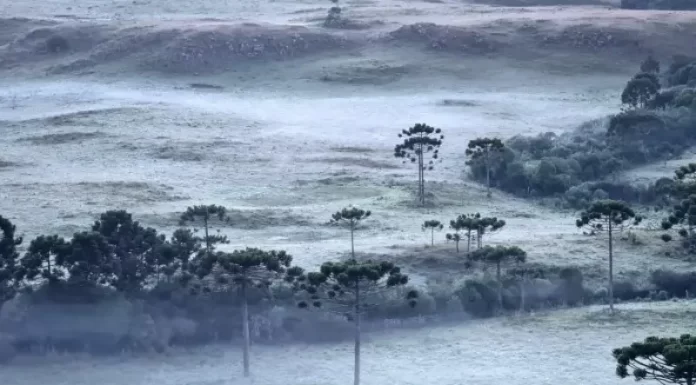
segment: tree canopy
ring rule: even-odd
[[[617,362],[616,374],[621,378],[625,378],[631,375],[637,380],[653,380],[663,384],[693,385],[696,380],[696,337],[685,333],[678,338],[661,338],[653,336],[647,338],[642,342],[636,342],[628,346],[615,349],[613,355]]]
[[[217,244],[227,244],[229,241],[226,236],[220,235],[211,235],[209,230],[211,219],[216,219],[223,222],[229,222],[230,218],[227,214],[227,207],[212,204],[210,205],[200,205],[189,207],[186,210],[180,217],[180,225],[184,226],[189,223],[195,223],[199,221],[203,221],[204,236],[201,240],[205,246],[207,254],[213,252],[214,246]]]
[[[470,141],[467,146],[465,153],[470,158],[467,164],[472,165],[472,162],[481,161],[484,163],[486,171],[486,183],[488,196],[490,196],[491,180],[490,182],[492,163],[491,165],[492,157],[491,158],[492,153],[501,152],[505,147],[502,141],[498,138],[478,138]]]
[[[16,236],[16,226],[10,220],[0,216],[0,230],[1,234],[0,243],[0,304],[13,296],[17,287],[18,279],[18,272],[19,254],[16,248],[22,244],[22,237]]]

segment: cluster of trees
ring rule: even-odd
[[[528,197],[558,197],[563,204],[580,209],[595,199],[615,199],[648,204],[664,205],[671,182],[668,177],[646,186],[632,186],[614,179],[620,171],[651,162],[673,158],[696,143],[691,130],[696,121],[696,93],[693,87],[696,83],[696,61],[678,55],[665,72],[661,72],[660,62],[649,56],[640,66],[640,71],[627,84],[621,96],[624,109],[609,119],[607,124],[597,122],[585,125],[573,132],[561,134],[545,133],[534,137],[516,136],[503,143],[496,143],[495,150],[487,152],[488,157],[469,158],[468,165],[473,179],[516,195]],[[479,143],[479,138],[471,144]]]
[[[668,10],[692,10],[696,9],[696,4],[691,0],[621,0],[621,8],[626,9],[645,9]]]
[[[15,226],[7,219],[0,216],[0,306],[22,290],[30,291],[38,286],[47,287],[47,292],[72,287],[76,289],[70,295],[76,297],[84,296],[86,287],[109,287],[131,298],[137,298],[164,282],[188,289],[191,295],[209,293],[217,288],[233,288],[241,302],[243,346],[243,369],[245,377],[250,374],[249,298],[258,296],[273,301],[272,285],[281,285],[292,289],[299,308],[312,308],[341,313],[355,325],[356,385],[359,381],[360,321],[369,304],[365,302],[379,292],[408,284],[408,276],[397,266],[389,262],[359,261],[355,258],[354,233],[362,221],[370,217],[370,212],[354,207],[348,207],[332,215],[331,222],[349,227],[351,235],[351,258],[346,261],[325,263],[316,271],[307,272],[292,264],[293,258],[284,251],[249,248],[227,252],[218,250],[218,245],[229,243],[226,237],[212,230],[215,226],[229,222],[226,208],[218,205],[191,206],[180,216],[180,224],[194,227],[177,229],[169,238],[152,228],[143,226],[126,211],[108,211],[102,214],[89,231],[76,233],[68,240],[56,235],[39,236],[31,241],[22,256],[18,250],[24,240],[17,236]],[[413,307],[419,294],[412,290],[406,293],[405,301]]]
[[[661,224],[663,230],[670,231],[662,235],[662,241],[669,242],[674,239],[671,232],[676,232],[679,236],[681,240],[680,244],[683,250],[691,254],[696,253],[696,235],[694,232],[694,226],[696,226],[696,164],[691,163],[675,170],[675,180],[670,191],[672,201],[676,201],[668,217],[663,220]]]
[[[506,222],[495,217],[482,217],[479,213],[459,215],[456,219],[450,221],[449,227],[453,232],[446,234],[446,239],[455,243],[457,253],[459,253],[459,243],[466,239],[467,243],[466,254],[470,266],[472,262],[479,262],[490,265],[494,265],[496,269],[497,295],[499,309],[503,309],[503,287],[502,266],[508,262],[525,263],[527,253],[516,246],[483,246],[483,238],[485,234],[500,230],[505,226]],[[434,245],[434,230],[443,230],[444,226],[439,220],[426,220],[422,226],[423,230],[431,230],[431,245]],[[472,252],[471,247],[472,240],[476,241],[476,250]],[[526,279],[526,274],[521,274],[521,280]],[[521,304],[524,310],[524,297]]]

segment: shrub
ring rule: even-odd
[[[496,286],[498,284],[494,282],[482,282],[475,280],[467,280],[462,287],[455,291],[455,295],[460,299],[464,311],[476,317],[488,317],[493,316],[498,302]]]
[[[651,273],[651,282],[658,290],[666,292],[670,297],[685,297],[687,292],[691,294],[696,293],[696,272],[686,272],[682,273],[663,270],[658,270]]]
[[[572,306],[581,304],[585,298],[585,290],[583,286],[583,277],[582,273],[578,268],[572,267],[566,267],[561,270],[559,274],[560,281],[558,297],[562,298],[563,302]]]
[[[615,298],[620,300],[627,301],[633,300],[638,297],[643,297],[648,295],[648,291],[638,291],[632,282],[623,281],[621,282],[614,282],[613,291]]]
[[[71,48],[67,39],[59,35],[55,35],[48,38],[45,43],[47,52],[52,53],[61,53],[66,52]]]

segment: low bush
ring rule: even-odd
[[[694,296],[696,293],[696,272],[677,272],[662,270],[658,270],[651,273],[651,282],[658,291],[664,291],[669,297],[679,297]]]

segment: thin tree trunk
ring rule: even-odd
[[[471,230],[470,228],[467,232],[467,256],[471,255],[470,254],[471,238]]]
[[[520,311],[522,314],[525,310],[526,306],[526,278],[527,280],[526,274],[523,273],[522,279],[520,287]]]
[[[496,277],[498,284],[498,300],[500,308],[502,311],[503,305],[502,285],[501,276],[501,263],[497,261],[496,266]]]
[[[419,158],[419,169],[421,174],[420,179],[420,186],[419,190],[420,200],[421,205],[423,205],[425,200],[424,195],[424,178],[423,157],[423,151],[421,147]]]
[[[250,351],[250,338],[249,321],[248,306],[246,288],[246,277],[244,277],[245,281],[243,282],[241,287],[243,304],[242,305],[243,333],[243,359],[244,377],[249,377],[250,373],[250,359],[249,355]]]
[[[210,255],[211,251],[209,236],[208,226],[208,222],[207,213],[206,216],[204,219],[204,225],[205,237],[206,249],[207,255]]]
[[[354,314],[355,326],[355,335],[354,358],[354,385],[360,385],[360,356],[361,340],[360,299],[360,295],[359,284],[360,283],[356,282],[355,297],[356,295],[355,304]]]
[[[613,314],[614,308],[613,284],[613,240],[612,227],[612,223],[611,218],[608,222],[609,236],[609,290],[608,288],[609,298],[610,310]]]
[[[350,225],[351,237],[351,250],[352,258],[355,259],[354,242],[354,234],[355,224],[352,220]]]
[[[491,197],[492,196],[490,188],[490,170],[489,153],[487,148],[485,151],[486,175],[487,187],[487,197]]]
[[[431,247],[434,246],[434,228],[431,228]]]
[[[459,253],[459,242],[461,242],[457,239],[456,241],[455,239],[456,248],[456,252]]]

